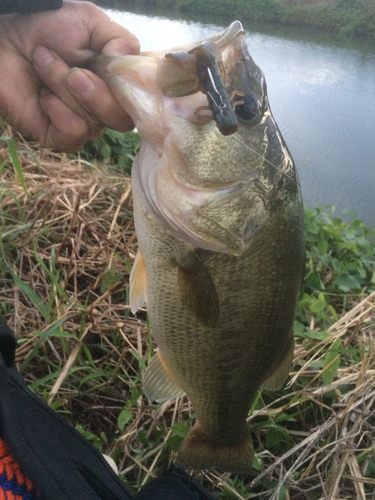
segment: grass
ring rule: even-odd
[[[134,317],[129,312],[128,279],[137,244],[132,217],[132,204],[129,179],[111,165],[109,157],[100,168],[80,157],[72,158],[41,149],[5,128],[0,145],[0,253],[0,314],[18,334],[17,365],[30,387],[75,426],[103,452],[113,457],[126,484],[133,492],[167,468],[195,415],[186,397],[159,405],[151,403],[143,397],[140,376],[153,344],[145,310]],[[278,393],[260,392],[248,419],[256,450],[253,475],[224,474],[214,470],[193,474],[218,499],[323,499],[340,498],[373,499],[375,486],[375,277],[374,232],[356,219],[347,224],[326,208],[306,212],[307,267],[305,284],[297,312],[295,327],[296,343],[294,363],[288,385]],[[20,166],[14,164],[14,150]]]

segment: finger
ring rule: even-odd
[[[108,127],[117,130],[121,132],[125,132],[133,129],[134,125],[131,119],[120,105],[107,85],[101,78],[89,71],[77,68],[72,68],[68,74],[67,79],[67,83],[72,93],[81,105],[85,109],[89,116],[95,115],[96,120],[102,123]]]
[[[90,121],[90,118],[86,114],[85,110],[75,98],[74,98],[67,85],[66,78],[70,69],[68,65],[52,51],[43,46],[39,46],[34,50],[33,59],[35,69],[39,76],[49,89],[68,105],[75,113]]]
[[[83,23],[80,29],[80,36],[77,40],[77,45],[74,51],[71,50],[72,44],[65,47],[60,45],[53,49],[71,66],[82,66],[86,63],[87,59],[95,53],[99,53],[107,55],[137,55],[140,51],[140,43],[137,37],[125,28],[115,22],[97,6],[90,2],[80,2],[79,4],[74,2],[65,2],[63,8],[66,15],[79,17]]]
[[[69,153],[73,153],[81,149],[86,141],[99,137],[102,132],[102,127],[89,127],[85,119],[76,113],[60,99],[55,95],[46,89],[40,93],[39,101],[41,109],[48,120],[48,124],[45,128],[44,135],[41,139],[41,142],[48,147]]]
[[[114,21],[108,16],[98,7],[90,3],[88,7],[91,11],[91,15],[86,17],[88,21],[88,29],[90,32],[90,48],[96,52],[108,55],[122,55],[126,54],[134,55],[138,55],[140,51],[140,43],[137,37],[129,31]]]
[[[44,47],[37,47],[34,52],[33,58],[35,63],[35,68],[39,76],[48,87],[78,115],[82,117],[87,123],[90,130],[89,135],[96,134],[98,128],[105,126],[124,132],[132,130],[134,126],[132,121],[126,113],[119,105],[106,83],[96,75],[87,70],[83,70],[76,68],[71,70],[57,55]]]

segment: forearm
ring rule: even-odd
[[[0,14],[15,13],[28,13],[46,10],[59,9],[62,5],[62,0],[0,0]]]

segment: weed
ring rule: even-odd
[[[132,164],[135,156],[139,148],[140,137],[137,132],[130,132],[126,134],[109,129],[106,129],[101,137],[91,141],[88,141],[80,152],[80,157],[85,160],[90,161],[94,161],[109,165],[118,168],[124,174],[130,174]]]

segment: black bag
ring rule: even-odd
[[[14,358],[16,341],[10,329],[0,321],[0,436],[6,443],[12,454],[19,464],[23,473],[29,478],[35,488],[40,494],[42,500],[131,500],[131,496],[115,473],[100,453],[78,432],[45,404],[42,399],[29,390],[20,374],[11,368]],[[134,500],[214,500],[193,478],[191,478],[183,469],[173,466],[160,477],[150,482],[132,499]]]

